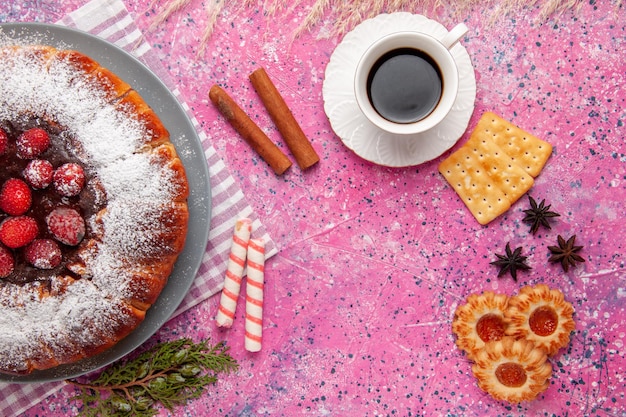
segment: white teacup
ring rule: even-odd
[[[365,51],[357,65],[354,83],[354,88],[357,104],[366,118],[381,129],[392,134],[407,135],[424,132],[438,125],[448,114],[452,108],[458,93],[459,83],[458,67],[449,50],[467,33],[468,29],[462,22],[440,38],[417,31],[405,31],[393,33],[383,37],[375,42]]]

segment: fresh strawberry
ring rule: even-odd
[[[85,224],[81,215],[74,209],[66,207],[58,207],[51,212],[46,218],[48,229],[53,236],[60,242],[67,245],[74,246],[78,245],[84,237],[85,233]]]
[[[85,184],[85,176],[83,168],[79,164],[73,163],[66,163],[57,168],[54,172],[53,177],[53,181],[55,189],[62,196],[70,197],[78,195],[82,190]]]
[[[56,267],[61,263],[62,257],[62,253],[60,247],[54,240],[48,239],[36,239],[26,247],[24,251],[24,255],[27,261],[36,268],[43,269],[52,269]]]
[[[18,138],[16,143],[17,147],[17,154],[19,158],[26,159],[33,159],[35,158],[47,150],[50,144],[50,138],[47,132],[40,128],[31,128],[21,134]]]
[[[32,201],[32,194],[28,185],[22,180],[15,178],[10,178],[5,182],[0,190],[0,209],[12,216],[20,216],[26,213],[30,208]]]
[[[8,146],[8,137],[4,129],[0,128],[0,155],[4,154],[5,153]]]
[[[16,217],[10,217],[4,220],[0,225],[0,241],[9,248],[13,249],[25,246],[34,240],[38,233],[38,227],[36,222],[33,218],[26,216],[20,216]]]
[[[6,248],[4,246],[0,246],[0,278],[5,278],[9,276],[13,271],[15,265],[15,261],[13,256],[11,252]]]
[[[28,163],[22,174],[29,185],[35,189],[46,189],[52,182],[54,169],[51,163],[47,160],[35,159]]]

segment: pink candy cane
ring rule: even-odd
[[[226,271],[223,289],[221,295],[219,308],[216,317],[217,326],[230,328],[233,323],[238,298],[240,290],[244,267],[246,260],[252,225],[251,219],[243,218],[236,221],[231,249]]]
[[[261,351],[262,339],[263,292],[264,284],[265,243],[262,239],[261,239],[250,239],[248,247],[247,262],[246,307],[245,334],[245,347],[247,351],[254,352]]]

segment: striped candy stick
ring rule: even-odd
[[[236,221],[231,248],[224,281],[224,286],[221,294],[220,303],[216,317],[217,326],[230,328],[233,323],[237,302],[239,296],[244,267],[246,260],[252,225],[251,219],[243,218]]]
[[[252,352],[257,352],[261,350],[262,340],[262,326],[264,282],[265,242],[261,239],[251,239],[248,248],[248,254],[246,294],[245,346],[245,350]]]

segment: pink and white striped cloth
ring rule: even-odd
[[[277,253],[276,245],[271,239],[256,214],[248,203],[242,191],[209,141],[207,136],[185,103],[180,93],[163,68],[149,45],[143,41],[142,35],[124,4],[121,0],[93,0],[62,19],[59,24],[89,32],[113,43],[135,56],[152,70],[170,89],[185,108],[202,142],[209,169],[212,199],[212,219],[208,245],[198,274],[188,294],[174,314],[176,315],[198,304],[221,290],[228,261],[232,237],[232,229],[237,219],[247,217],[253,221],[253,235],[266,241],[266,258]],[[17,416],[58,390],[63,386],[63,382],[23,384],[9,384],[0,382],[0,416]]]

